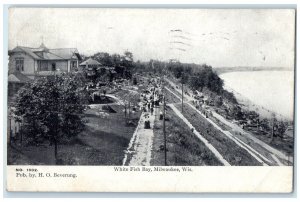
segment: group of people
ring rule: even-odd
[[[150,128],[150,115],[154,115],[154,109],[155,107],[160,105],[160,101],[162,101],[161,96],[162,98],[161,94],[160,85],[159,85],[157,80],[152,80],[154,81],[149,82],[147,89],[148,90],[143,91],[140,96],[140,104],[139,102],[140,110],[144,111],[142,112],[147,112],[149,113],[145,113],[145,128]]]
[[[159,105],[159,96],[158,89],[154,87],[150,88],[149,87],[149,91],[144,91],[147,93],[142,93],[141,96],[141,105],[140,103],[141,110],[143,110],[145,112],[150,112],[152,116],[154,112],[154,107]]]

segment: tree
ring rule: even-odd
[[[174,64],[174,68],[173,73],[174,71],[174,76],[177,78],[181,78],[183,73],[183,67],[179,64],[181,63],[176,63]]]
[[[28,141],[32,143],[42,142],[46,141],[50,143],[50,146],[54,144],[54,155],[57,163],[58,157],[58,144],[62,142],[67,138],[74,137],[83,130],[84,126],[79,114],[83,114],[85,98],[83,95],[85,93],[81,82],[72,75],[59,75],[52,77],[43,77],[38,79],[31,83],[26,84],[19,92],[17,96],[15,114],[21,117],[24,123],[25,131],[25,135],[29,137]]]
[[[222,106],[223,102],[223,100],[221,96],[217,96],[214,101],[215,106],[219,107]]]
[[[190,76],[188,79],[188,83],[189,87],[193,90],[198,90],[201,86],[201,80],[199,79],[199,75],[195,75],[197,76]]]
[[[278,122],[277,127],[277,132],[279,137],[283,137],[287,127],[286,126],[283,121],[279,121],[281,122]]]
[[[114,54],[110,57],[112,58],[112,62],[115,67],[117,67],[121,66],[121,56],[118,54]]]
[[[229,101],[234,104],[237,104],[238,103],[236,99],[236,98],[232,92],[229,92],[225,90],[223,90],[222,93],[223,97],[227,99]]]
[[[121,56],[121,64],[124,69],[123,70],[123,77],[127,79],[131,79],[132,77],[132,73],[131,73],[133,69],[133,54],[131,52],[127,51],[125,51],[123,56]]]
[[[123,62],[125,61],[127,62],[123,65],[125,66],[133,66],[133,54],[131,52],[127,51],[125,51],[124,54],[123,59],[124,57]]]
[[[233,117],[234,117],[234,119],[238,120],[242,120],[244,119],[243,116],[244,115],[242,111],[241,112],[241,108],[237,105],[234,105],[230,111],[229,109],[229,115]]]
[[[265,118],[261,120],[260,125],[261,126],[263,130],[267,131],[271,130],[270,123],[269,125],[269,120]]]
[[[108,54],[110,53],[103,52],[99,52],[95,54],[91,57],[101,63],[102,65],[107,66],[113,66],[113,64],[112,57]]]

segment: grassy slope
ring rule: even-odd
[[[243,166],[250,165],[254,166],[256,165],[260,165],[260,163],[255,160],[248,152],[237,145],[218,130],[213,127],[206,119],[201,116],[190,107],[186,104],[184,104],[184,111],[183,115],[188,119],[198,132],[200,132],[223,156],[231,165]],[[177,106],[175,106],[179,109],[181,107]]]
[[[186,124],[169,108],[167,108],[166,118],[167,150],[167,164],[170,165],[180,166],[181,165],[197,166],[210,165],[221,165],[221,164],[210,150],[197,138]],[[154,133],[154,139],[152,151],[152,156],[151,165],[156,166],[164,165],[164,151],[159,148],[164,144],[163,132],[162,129],[163,128],[163,124],[162,120],[159,120],[159,116],[158,114],[155,120]],[[176,99],[171,94],[167,93],[166,96],[167,100]],[[178,100],[171,100],[173,101],[179,101]]]
[[[166,103],[178,103],[182,101],[179,99],[174,95],[167,90],[165,90],[165,99]]]

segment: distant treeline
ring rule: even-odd
[[[164,62],[152,60],[148,62],[138,62],[140,61],[135,62],[133,70],[140,73],[149,72],[157,73],[161,75],[172,74],[175,78],[180,79],[183,83],[187,85],[193,90],[197,90],[201,92],[205,89],[207,89],[212,92],[222,97],[235,104],[237,101],[233,93],[226,91],[223,87],[223,80],[213,71],[212,67],[205,64],[201,65],[197,64],[192,64],[176,62]]]
[[[217,67],[212,69],[218,74],[220,74],[228,72],[232,72],[249,71],[293,71],[293,69],[284,67]]]

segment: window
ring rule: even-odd
[[[73,70],[77,68],[77,61],[71,61],[71,70]]]
[[[37,63],[37,70],[40,71],[41,71],[41,61],[38,60]]]
[[[16,62],[15,60],[16,64],[16,70],[19,71],[24,71],[24,58],[16,58]]]
[[[56,63],[52,63],[52,71],[56,71]]]
[[[38,66],[38,71],[48,71],[48,65],[47,61],[42,61],[40,60],[37,62]]]

